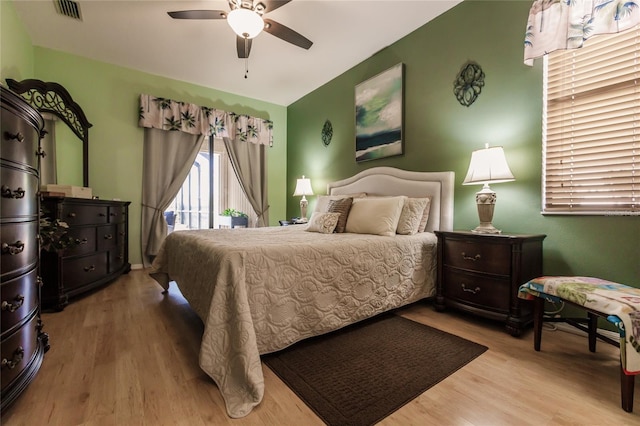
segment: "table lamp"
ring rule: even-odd
[[[293,196],[302,196],[300,203],[301,214],[300,218],[300,222],[307,222],[307,212],[308,202],[305,196],[308,195],[314,195],[311,185],[310,180],[303,175],[301,179],[297,179],[296,187]]]
[[[470,161],[468,172],[462,185],[483,184],[482,190],[476,193],[476,200],[480,224],[471,232],[485,234],[500,234],[501,232],[492,225],[492,221],[496,199],[496,193],[490,189],[489,184],[514,181],[515,179],[507,163],[505,155],[502,147],[490,147],[486,143],[485,148],[473,152]]]

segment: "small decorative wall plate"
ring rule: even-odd
[[[467,62],[461,69],[454,82],[454,94],[461,105],[468,107],[475,101],[481,92],[481,89],[484,85],[484,81],[485,75],[480,66],[473,62]]]
[[[322,134],[322,141],[325,147],[329,145],[331,141],[333,134],[333,130],[331,122],[327,119],[324,124],[323,126],[321,136]]]

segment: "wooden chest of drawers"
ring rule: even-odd
[[[60,310],[66,306],[69,298],[81,294],[112,281],[123,273],[129,272],[130,266],[128,259],[128,208],[129,202],[98,200],[64,197],[45,197],[42,201],[43,210],[50,219],[65,222],[68,226],[67,234],[77,243],[69,247],[53,252],[42,250],[41,255],[41,266],[43,282],[42,295],[42,305]]]
[[[476,234],[469,232],[436,232],[438,239],[438,277],[436,303],[436,308],[442,311],[446,307],[452,307],[493,319],[504,321],[508,332],[515,336],[520,335],[523,329],[533,321],[532,305],[517,297],[517,292],[520,285],[535,277],[542,275],[542,246],[545,235],[503,235]]]
[[[37,195],[39,178],[38,171],[38,157],[39,143],[45,123],[39,113],[14,93],[1,86],[1,122],[0,173],[1,177],[0,204],[0,237],[1,253],[0,268],[1,330],[1,406],[2,412],[16,399],[34,378],[39,369],[48,346],[48,336],[43,332],[40,317],[40,281],[38,277],[38,202]]]

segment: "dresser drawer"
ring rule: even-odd
[[[38,216],[36,197],[38,186],[38,178],[36,174],[27,170],[9,166],[3,163],[0,177],[1,186],[0,211],[3,217],[19,217],[26,218],[30,216]]]
[[[62,251],[64,257],[74,256],[79,255],[92,253],[97,251],[96,234],[96,228],[91,226],[85,227],[72,227],[68,229],[67,235],[75,241],[75,244],[67,248]]]
[[[2,109],[1,114],[1,125],[0,127],[2,134],[0,151],[3,159],[16,163],[22,164],[37,170],[37,165],[38,161],[36,153],[39,145],[39,135],[37,130],[26,121],[19,118],[9,111]]]
[[[1,275],[3,281],[8,278],[25,272],[35,266],[38,258],[38,250],[36,238],[34,238],[37,233],[37,221],[27,221],[25,222],[3,223],[0,232],[0,241],[1,261],[0,263]]]
[[[117,246],[119,241],[118,226],[116,225],[111,225],[107,226],[103,226],[97,227],[97,243],[99,251],[108,250]]]
[[[62,206],[62,211],[61,220],[66,222],[69,226],[78,225],[101,224],[106,224],[108,220],[108,207],[99,205],[80,205],[69,203],[64,203]]]
[[[118,205],[109,207],[109,223],[121,223],[125,222],[127,209],[125,205]]]
[[[26,317],[37,309],[38,303],[38,295],[37,270],[35,269],[23,275],[3,283],[0,288],[1,308],[1,325],[2,333],[10,331],[15,325],[19,323]]]
[[[65,258],[62,262],[62,281],[65,288],[72,294],[74,288],[81,287],[99,279],[107,274],[108,256],[108,252],[103,252],[98,254],[77,258]]]
[[[124,247],[119,247],[114,249],[109,252],[109,272],[112,273],[119,270],[124,267],[126,261],[124,253]]]
[[[474,305],[481,308],[506,313],[509,311],[510,289],[510,284],[509,280],[497,279],[488,279],[487,277],[458,271],[445,267],[444,274],[444,278],[447,283],[444,293],[445,298],[464,303],[466,305]]]
[[[4,365],[1,370],[1,374],[2,392],[11,385],[13,380],[26,368],[35,356],[38,345],[38,332],[37,328],[38,324],[38,316],[34,313],[33,317],[22,327],[1,341],[1,357]]]
[[[478,244],[477,242],[461,240],[446,240],[444,247],[444,264],[458,268],[487,273],[502,275],[509,275],[511,272],[511,246],[503,244]]]

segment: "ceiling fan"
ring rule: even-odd
[[[313,43],[305,37],[288,27],[270,19],[262,16],[290,2],[292,0],[228,0],[230,12],[218,10],[190,10],[167,12],[169,16],[175,19],[226,19],[237,36],[236,42],[238,57],[245,59],[249,57],[252,39],[262,32],[262,30],[290,43],[305,49],[309,49]]]

